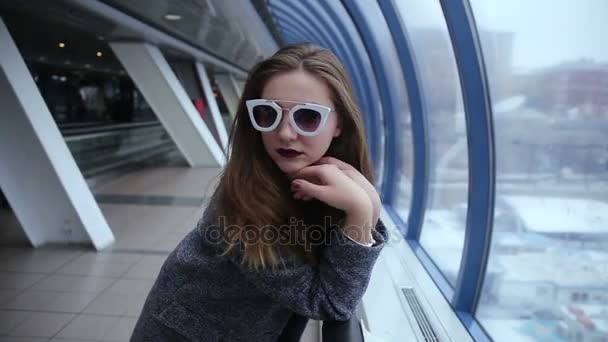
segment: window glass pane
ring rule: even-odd
[[[238,6],[238,2],[224,1],[178,1],[162,0],[158,1],[136,0],[106,0],[105,2],[151,25],[207,51],[223,60],[247,70],[263,59],[263,48],[256,34],[257,30],[251,28],[251,22],[243,13],[254,14],[248,11],[248,6]]]
[[[413,143],[410,112],[409,107],[396,117],[398,128],[396,132],[397,136],[397,152],[399,155],[395,157],[397,168],[397,184],[392,201],[394,208],[403,221],[407,222],[411,204],[412,183],[413,175]],[[382,155],[382,172],[384,172],[384,168],[389,166],[383,164],[386,158],[385,154],[385,143],[386,133],[384,129],[382,131],[382,143],[381,147]]]
[[[211,133],[214,138],[216,143],[222,148],[222,144],[219,133],[214,121],[204,94],[200,77],[194,63],[191,59],[184,59],[172,56],[171,53],[164,53],[172,70],[194,106],[199,116],[203,121]]]
[[[378,120],[377,124],[378,124],[380,128],[379,130],[380,134],[377,138],[378,140],[377,144],[379,145],[379,161],[377,167],[374,171],[375,183],[376,188],[379,189],[383,186],[384,180],[383,176],[385,164],[385,146],[386,142],[385,121],[384,115],[381,111],[379,114],[372,118]],[[370,162],[372,159],[372,155],[370,150]],[[372,114],[363,113],[363,115],[370,115]],[[372,125],[376,124],[372,119]],[[369,134],[366,138],[369,139]],[[370,146],[369,141],[367,146]],[[370,130],[374,129],[372,126]],[[397,134],[401,134],[398,131]],[[408,132],[410,131],[408,128]]]
[[[37,7],[30,2],[2,2],[0,13],[36,84],[74,159],[83,175],[92,186],[109,175],[117,175],[143,166],[167,163],[184,164],[184,160],[170,137],[128,74],[114,54],[108,43],[109,39],[105,32],[95,32],[96,25],[86,30],[76,22],[50,16],[41,16],[36,14]],[[98,22],[98,18],[90,14],[81,22]]]
[[[219,110],[228,134],[229,134],[232,127],[233,115],[234,117],[235,113],[231,113],[228,106],[227,107],[226,98],[222,91],[222,87],[219,86],[216,78],[214,73],[212,69],[206,66],[209,79],[212,89],[214,98],[215,98]],[[242,91],[244,87],[244,83],[238,81],[239,89]]]
[[[459,269],[463,245],[466,220],[468,185],[468,158],[466,128],[459,77],[450,38],[440,5],[438,1],[426,1],[407,0],[396,2],[403,21],[406,25],[415,61],[425,108],[428,128],[429,180],[428,199],[421,237],[421,244],[430,255],[451,284],[455,283]]]
[[[603,43],[608,32],[608,2],[601,0],[574,2],[567,0],[518,1],[472,0],[472,7],[479,27],[493,104],[496,145],[497,186],[493,239],[488,269],[477,316],[486,329],[496,341],[605,341],[608,333],[608,46]]]

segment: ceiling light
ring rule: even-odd
[[[65,47],[65,43],[61,42],[58,44],[59,48],[64,48]]]
[[[164,15],[164,17],[165,19],[171,21],[177,21],[182,19],[182,16],[178,14],[176,14],[168,13]]]
[[[96,53],[97,57],[102,57],[102,52],[99,51]]]

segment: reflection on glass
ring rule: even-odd
[[[177,58],[172,58],[168,60],[170,66],[195,108],[199,116],[211,133],[214,138],[216,143],[221,147],[222,145],[218,129],[225,129],[216,127],[216,125],[204,94],[203,83],[193,61]]]
[[[396,2],[401,18],[406,25],[416,63],[426,114],[426,119],[428,127],[429,175],[428,201],[420,240],[422,245],[452,285],[456,282],[463,247],[466,218],[468,183],[468,159],[465,123],[461,91],[454,55],[445,21],[438,1],[424,1],[406,0]]]
[[[608,341],[608,47],[600,43],[608,32],[608,1],[594,0],[576,3],[566,0],[519,1],[473,0],[472,5],[481,33],[481,41],[492,94],[496,138],[497,188],[493,240],[487,274],[477,315],[479,320],[495,341]]]
[[[107,3],[163,30],[211,53],[232,64],[248,70],[263,58],[255,32],[247,25],[251,23],[238,12],[245,12],[247,7],[238,5],[229,1],[182,1],[160,0],[155,1],[139,0],[106,0]]]
[[[17,45],[23,53],[24,58],[35,82],[72,155],[84,177],[90,180],[97,177],[140,167],[146,163],[170,160],[182,164],[182,159],[172,141],[133,82],[112,53],[106,42],[97,39],[89,33],[71,29],[60,24],[47,22],[40,19],[23,16],[19,20],[9,19],[9,27]],[[64,36],[67,31],[71,39],[64,50],[57,52],[52,37]],[[89,51],[103,51],[102,59]],[[91,50],[87,44],[94,45]]]

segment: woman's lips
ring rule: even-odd
[[[277,149],[277,153],[280,155],[285,158],[294,158],[302,154],[301,152],[291,149]]]

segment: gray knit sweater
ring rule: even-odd
[[[206,210],[196,228],[187,235],[167,258],[154,285],[149,294],[130,341],[276,341],[292,312],[317,320],[347,320],[354,312],[367,287],[373,266],[388,237],[386,229],[380,222],[373,233],[376,244],[371,247],[365,247],[345,238],[341,232],[334,232],[333,237],[321,250],[317,264],[289,259],[285,268],[253,270],[240,262],[239,248],[233,248],[235,252],[221,257],[216,237],[221,232],[217,224],[217,217],[213,203]]]

